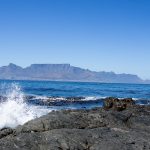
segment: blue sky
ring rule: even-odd
[[[69,63],[73,65],[98,71],[104,70],[107,71],[113,71],[117,73],[129,73],[136,74],[145,79],[150,78],[150,1],[148,0],[0,0],[0,66],[5,65],[11,62],[24,67],[34,63]]]

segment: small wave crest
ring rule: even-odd
[[[6,92],[7,95],[6,100],[1,103],[0,104],[0,120],[1,118],[0,125],[0,129],[5,127],[9,127],[13,128],[17,126],[17,125],[21,125],[28,121],[45,114],[48,113],[48,110],[43,110],[39,111],[39,108],[34,106],[29,106],[24,100],[24,94],[21,90],[20,86],[18,84],[14,83],[12,83],[9,87],[7,91]]]

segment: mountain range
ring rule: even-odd
[[[91,82],[97,82],[116,83],[145,83],[150,81],[145,81],[136,75],[128,74],[122,73],[124,74],[117,74],[113,72],[107,72],[103,71],[99,72],[93,71],[87,69],[83,69],[78,67],[71,66],[70,64],[33,64],[28,67],[24,68],[21,67],[11,63],[7,66],[4,66],[0,67],[0,79],[19,80],[37,80],[64,81],[72,81]]]

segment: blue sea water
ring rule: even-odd
[[[71,97],[70,96],[76,97],[78,96],[91,97],[109,97],[111,96],[121,98],[128,98],[126,97],[141,99],[150,99],[150,85],[148,84],[131,84],[111,83],[99,83],[79,82],[70,82],[50,81],[16,81],[4,80],[0,80],[0,94],[4,92],[5,92],[6,88],[8,88],[10,84],[15,83],[19,85],[24,93],[25,94],[29,95],[48,96]]]
[[[100,107],[103,105],[103,101],[105,97],[131,98],[135,99],[136,103],[142,105],[150,105],[150,84],[134,84],[100,83],[77,82],[43,81],[20,81],[0,80],[0,128],[7,127],[15,127],[37,117],[44,115],[53,110],[70,109],[87,109],[95,107]],[[44,103],[51,98],[52,102],[50,104]],[[69,102],[68,97],[73,97],[74,101]],[[81,97],[76,100],[77,97]]]

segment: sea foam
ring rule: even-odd
[[[8,89],[7,87],[6,95],[7,97],[5,101],[1,103],[0,104],[0,129],[4,128],[5,127],[9,127],[14,128],[19,125],[22,125],[28,121],[33,119],[37,117],[39,117],[51,111],[50,109],[44,109],[39,106],[35,106],[29,105],[25,102],[24,98],[24,94],[21,90],[20,86],[18,84],[14,83],[10,85]]]

